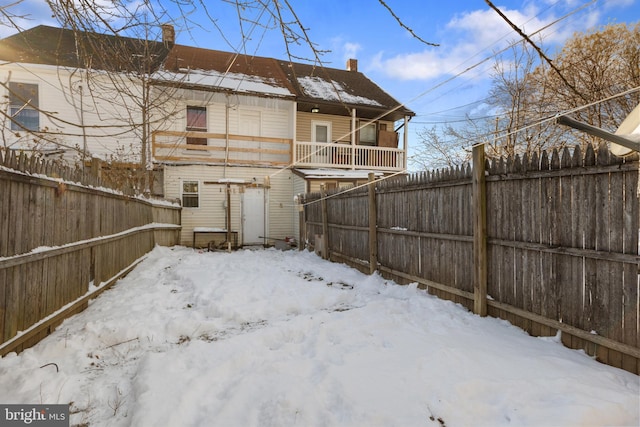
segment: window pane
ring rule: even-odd
[[[14,118],[11,122],[11,130],[18,131],[24,130],[37,131],[39,130],[39,115],[38,111],[31,109],[27,108],[11,107],[11,116]]]
[[[373,122],[372,124],[365,125],[360,131],[360,141],[362,142],[366,142],[375,143],[376,141],[376,126]]]
[[[196,181],[187,181],[183,182],[183,193],[198,193],[198,182]]]
[[[184,181],[182,184],[182,203],[183,207],[199,207],[198,181]]]
[[[19,108],[26,104],[28,104],[37,109],[39,105],[38,89],[38,85],[34,84],[10,82],[9,86],[10,94],[10,102],[11,106]]]
[[[186,142],[187,142],[188,145],[207,145],[207,139],[205,138],[200,138],[188,137]]]
[[[316,141],[314,142],[328,142],[328,127],[325,125],[316,125],[315,128],[315,137]]]
[[[182,201],[183,207],[199,207],[199,203],[198,196],[196,195],[190,195],[184,194],[182,198]]]
[[[38,85],[34,84],[9,82],[9,90],[10,112],[13,119],[11,123],[11,130],[18,131],[24,130],[39,131],[39,114],[37,110],[39,104],[38,89]]]
[[[206,107],[187,107],[187,125],[186,130],[191,131],[207,131],[206,114]]]

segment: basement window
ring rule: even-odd
[[[182,206],[188,208],[195,208],[199,207],[199,185],[198,181],[182,181]]]
[[[11,122],[11,131],[39,131],[39,114],[38,109],[39,105],[38,86],[37,84],[10,82],[9,87],[10,114],[12,119]]]
[[[187,106],[187,117],[186,130],[189,132],[207,132],[207,112],[206,107],[191,106]],[[187,137],[187,145],[207,145],[207,138],[191,137]]]

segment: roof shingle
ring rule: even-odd
[[[181,45],[171,45],[162,42],[92,33],[76,33],[72,30],[43,26],[39,26],[0,40],[0,59],[5,61],[118,71],[143,72],[152,73],[159,82],[178,84],[208,90],[247,92],[265,96],[295,96],[300,111],[309,111],[313,108],[319,108],[326,114],[349,115],[352,108],[357,108],[359,117],[395,121],[414,114],[368,78],[362,72],[337,69],[306,64]]]

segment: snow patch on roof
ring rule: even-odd
[[[153,78],[158,80],[180,82],[188,84],[231,90],[238,92],[251,93],[257,93],[281,96],[293,96],[290,90],[279,85],[274,79],[238,73],[226,73],[210,70],[185,70],[181,72],[172,72],[164,70],[154,73]]]
[[[379,102],[362,96],[353,95],[347,92],[341,84],[333,80],[329,81],[316,76],[307,76],[298,78],[298,81],[304,91],[309,97],[321,99],[329,101],[335,101],[353,104],[363,104],[377,106],[383,106]]]

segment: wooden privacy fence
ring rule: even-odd
[[[51,179],[41,174],[51,166],[25,156],[19,171],[0,167],[0,356],[12,351],[20,351],[38,342],[65,318],[84,309],[88,301],[107,288],[139,262],[156,244],[173,245],[179,242],[181,207],[170,203],[130,197],[105,189],[91,188],[60,179]],[[0,151],[0,165],[15,165],[16,155],[3,156]],[[29,164],[36,172],[31,175]]]
[[[371,182],[362,188],[304,195],[303,239],[322,252],[323,257],[347,263],[367,272],[377,271],[402,283],[417,282],[439,297],[453,300],[480,314],[503,318],[537,336],[561,333],[563,343],[570,348],[582,349],[602,362],[640,374],[638,251],[639,216],[638,181],[638,157],[617,158],[603,145],[596,150],[591,146],[535,155],[485,161],[482,147],[474,151],[474,166],[465,166]]]

